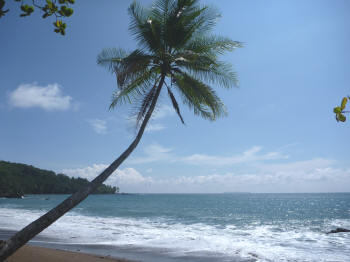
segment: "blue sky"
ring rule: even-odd
[[[215,192],[238,191],[261,192],[331,192],[350,191],[350,144],[349,140],[350,122],[337,123],[331,109],[340,103],[342,97],[350,94],[350,34],[349,0],[328,1],[324,0],[250,1],[208,0],[202,2],[219,8],[223,16],[213,32],[244,43],[244,47],[221,58],[232,63],[239,77],[240,87],[231,90],[217,89],[229,112],[227,117],[211,122],[196,117],[184,104],[181,108],[187,125],[183,126],[172,110],[165,92],[160,100],[158,111],[138,147],[132,155],[107,182],[113,185],[119,185],[124,192]],[[121,47],[131,50],[136,47],[136,43],[128,31],[129,18],[126,9],[132,1],[76,1],[74,15],[68,20],[67,36],[63,37],[52,32],[51,20],[44,21],[35,12],[30,18],[20,18],[16,3],[9,2],[10,11],[0,22],[1,46],[0,73],[0,159],[29,164],[74,176],[93,178],[118,156],[130,143],[135,133],[129,119],[130,107],[125,106],[113,111],[108,110],[112,92],[116,89],[116,81],[112,75],[96,64],[96,55],[105,47]],[[146,6],[153,1],[141,1]]]

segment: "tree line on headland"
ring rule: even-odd
[[[40,169],[29,165],[4,161],[0,161],[0,197],[20,197],[26,194],[71,194],[79,190],[81,187],[85,186],[90,182],[86,179],[82,178],[67,177],[69,176],[62,174],[57,174],[52,171]],[[98,194],[114,194],[116,191],[116,187],[103,184],[93,193]]]

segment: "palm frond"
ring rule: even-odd
[[[183,125],[184,123],[185,125],[185,123],[181,114],[180,109],[178,105],[178,103],[174,95],[168,86],[167,85],[168,94],[172,102],[173,107],[180,119]]]
[[[192,26],[193,28],[192,33],[189,39],[205,35],[215,26],[221,16],[220,12],[215,8],[211,6],[207,6],[201,7],[196,7],[196,8],[201,10],[200,15],[197,17]]]
[[[146,71],[141,74],[126,86],[114,92],[112,96],[112,101],[110,105],[110,109],[114,109],[117,105],[122,104],[127,102],[131,103],[131,102],[139,97],[142,97],[152,85],[157,75],[154,71],[153,69]]]
[[[170,12],[168,17],[166,21],[165,29],[165,42],[167,43],[175,49],[181,48],[187,42],[191,39],[196,36],[201,35],[212,27],[216,23],[219,13],[214,9],[207,6],[202,7],[198,5],[198,1],[191,0],[185,1],[178,1],[176,8],[173,8],[172,12]]]
[[[121,88],[126,85],[130,83],[141,74],[148,70],[151,65],[152,60],[154,57],[144,53],[144,52],[138,49],[137,49],[131,53],[127,56],[115,67],[115,71],[119,88]]]
[[[127,85],[145,71],[146,71],[151,64],[152,60],[154,57],[145,53],[141,50],[137,49],[129,54],[126,53],[123,49],[107,48],[100,53],[97,58],[97,63],[102,66],[106,67],[110,71],[116,74],[119,89],[126,85]]]
[[[194,39],[184,46],[183,50],[179,50],[174,56],[176,65],[185,69],[190,73],[204,81],[207,81],[213,84],[217,83],[227,88],[234,86],[238,86],[238,82],[237,77],[230,64],[218,61],[217,56],[227,51],[231,51],[235,48],[243,46],[240,42],[234,41],[228,38],[215,36],[211,36],[207,37],[202,37]]]
[[[186,37],[187,29],[186,21],[188,25],[190,19],[188,18],[189,9],[194,2],[195,1],[178,1],[173,4],[171,10],[170,9],[165,20],[164,40],[167,45],[173,48],[178,48],[183,42]],[[186,12],[187,16],[184,15]]]
[[[158,0],[153,3],[153,4],[150,12],[152,17],[159,21],[161,21],[163,25],[163,29],[166,27],[164,26],[167,18],[168,18],[169,14],[176,6],[176,1],[174,0]]]
[[[129,29],[135,37],[141,47],[151,50],[154,54],[162,50],[163,46],[161,42],[162,39],[161,34],[162,30],[161,25],[162,27],[162,21],[160,21],[151,16],[151,12],[146,10],[140,6],[137,2],[133,2],[130,6],[128,10],[131,17],[131,21]]]
[[[138,126],[139,124],[146,114],[150,106],[151,105],[156,93],[156,88],[157,82],[156,80],[153,86],[145,96],[143,97],[142,102],[138,110],[137,116],[136,119],[136,125]]]
[[[209,35],[211,36],[203,36],[197,37],[188,42],[183,48],[183,50],[189,52],[189,51],[200,54],[205,54],[216,55],[216,57],[219,53],[221,56],[224,52],[228,51],[232,51],[237,48],[243,47],[243,43],[236,41],[231,40],[230,38],[213,35]]]
[[[189,74],[193,74],[193,76],[211,84],[217,84],[221,86],[226,88],[230,88],[233,86],[238,86],[238,81],[236,73],[234,72],[231,64],[219,61],[215,61],[215,60],[207,56],[198,56],[194,59],[186,59],[186,58],[176,61],[177,66],[186,70]]]
[[[118,48],[105,48],[98,54],[97,59],[97,64],[98,64],[107,68],[110,72],[114,73],[115,72],[115,68],[121,64],[123,60],[127,55],[127,53],[124,49]]]
[[[210,120],[214,120],[218,117],[226,115],[226,110],[224,105],[213,89],[199,80],[194,78],[187,74],[183,72],[174,75],[175,83],[183,98],[184,103],[193,109],[194,113],[203,117]]]

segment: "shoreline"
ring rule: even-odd
[[[81,243],[70,243],[58,242],[56,239],[39,234],[31,240],[14,254],[5,262],[35,262],[39,261],[56,262],[66,261],[71,262],[79,262],[83,261],[92,262],[187,262],[185,261],[198,262],[227,261],[238,262],[256,262],[256,259],[248,259],[237,256],[225,256],[214,253],[204,253],[200,255],[191,253],[184,253],[180,255],[174,255],[170,250],[161,247],[155,248],[138,247],[133,245],[118,246],[105,244]],[[0,228],[0,239],[5,240],[11,237],[17,231]],[[71,252],[74,258],[79,257],[74,260],[67,260],[71,257],[66,255]],[[42,257],[41,251],[51,257]],[[85,260],[85,256],[92,256],[87,258],[91,260]],[[21,254],[21,256],[17,256],[16,253]]]
[[[104,256],[84,253],[77,251],[73,252],[73,251],[62,250],[44,247],[35,246],[29,245],[25,245],[16,252],[5,261],[8,262],[34,262],[38,261],[59,262],[63,261],[68,262],[78,262],[82,261],[87,262],[135,262],[137,261],[128,260],[124,258],[116,258],[108,255]]]
[[[350,229],[350,220],[348,214],[350,194],[331,195],[327,194],[313,195],[278,195],[176,195],[135,195],[120,199],[114,196],[92,196],[75,210],[69,213],[30,241],[29,245],[118,258],[124,258],[132,261],[153,262],[246,262],[291,260],[317,262],[322,257],[327,257],[335,261],[350,261],[350,244],[349,233],[325,234],[340,227]],[[34,196],[20,200],[8,200],[0,199],[0,239],[9,239],[16,231],[35,219],[63,198],[56,195],[47,200],[42,196]]]

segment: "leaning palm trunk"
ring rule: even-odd
[[[123,162],[132,152],[138,144],[142,136],[154,109],[161,90],[162,84],[163,86],[165,76],[163,74],[156,90],[155,96],[136,137],[129,147],[107,168],[98,176],[86,186],[69,197],[57,206],[36,220],[34,221],[18,232],[8,240],[2,243],[0,247],[0,262],[4,261],[8,257],[34,237],[48,227],[62,216],[84,200],[86,197],[97,189]]]

